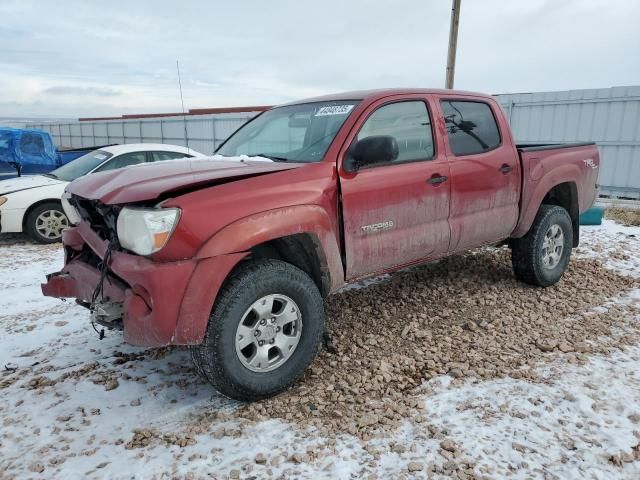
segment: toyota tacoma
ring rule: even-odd
[[[579,240],[579,214],[593,205],[600,157],[594,143],[516,145],[499,102],[489,95],[448,90],[420,89],[391,89],[330,95],[274,107],[249,121],[222,144],[211,159],[185,162],[169,162],[98,173],[78,179],[68,186],[62,202],[72,226],[63,233],[65,264],[61,271],[49,275],[42,289],[46,296],[75,298],[90,310],[91,322],[123,330],[125,342],[138,346],[190,345],[196,370],[223,394],[242,401],[269,397],[291,386],[311,363],[323,338],[325,318],[323,299],[349,283],[491,244],[509,244],[516,278],[531,285],[546,287],[559,281]]]

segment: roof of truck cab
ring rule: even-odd
[[[389,88],[385,89],[379,89],[352,91],[326,95],[294,101],[280,106],[300,104],[316,102],[339,101],[346,100],[360,100],[375,101],[387,97],[399,95],[422,94],[455,95],[464,95],[486,97],[491,97],[491,95],[482,93],[458,90],[440,89],[410,88]]]

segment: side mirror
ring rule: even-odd
[[[366,167],[377,164],[388,163],[397,159],[399,152],[398,144],[395,138],[391,136],[381,135],[376,136],[369,136],[358,141],[351,149],[345,163],[345,168],[349,171],[354,171],[360,168]]]

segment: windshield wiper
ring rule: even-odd
[[[56,174],[50,173],[46,173],[42,174],[43,176],[55,179],[59,179],[60,178],[55,175]]]
[[[261,153],[257,153],[259,154],[251,154],[247,156],[252,157],[260,157],[267,158],[274,161],[277,161],[286,162],[290,160],[288,158],[276,156],[269,154]]]

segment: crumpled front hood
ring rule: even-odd
[[[40,175],[30,175],[28,176],[23,176],[0,181],[0,195],[13,193],[19,191],[62,183],[62,181]]]
[[[249,177],[302,167],[306,164],[251,161],[222,161],[210,159],[199,159],[190,161],[171,161],[146,164],[97,173],[81,177],[70,184],[66,190],[81,197],[99,201],[105,204],[121,204],[155,199],[164,194],[224,183],[228,180]]]

